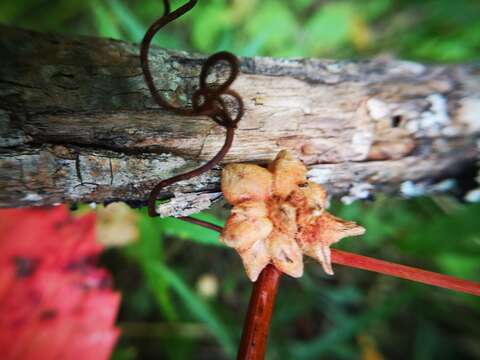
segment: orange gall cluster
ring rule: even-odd
[[[303,254],[314,258],[320,262],[326,273],[333,274],[331,263],[330,246],[345,237],[364,234],[365,229],[355,223],[337,218],[326,211],[327,193],[323,187],[306,179],[307,170],[304,164],[286,151],[281,151],[267,169],[254,164],[230,164],[223,169],[221,185],[224,196],[233,208],[221,235],[221,240],[227,245],[236,249],[241,257],[248,276],[254,282],[265,266],[272,262],[280,271],[294,277],[301,277],[303,273]]]

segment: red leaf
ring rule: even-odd
[[[80,355],[86,359],[108,359],[119,334],[119,330],[114,327],[115,317],[119,306],[120,294],[111,290],[111,280],[109,274],[103,269],[95,267],[95,260],[103,248],[95,241],[95,214],[90,214],[77,218],[71,216],[64,205],[50,208],[0,210],[0,354],[2,359],[76,359]]]

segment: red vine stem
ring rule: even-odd
[[[472,281],[465,280],[450,276],[420,269],[395,263],[334,249],[331,249],[332,262],[337,264],[359,269],[396,277],[421,283],[461,292],[477,296],[480,296],[480,284]],[[190,218],[186,218],[185,220],[211,229],[218,232],[222,232],[222,227],[198,219]]]
[[[275,302],[278,287],[281,276],[281,272],[272,265],[268,265],[261,273],[254,285],[245,322],[237,360],[257,360],[264,359],[273,309]],[[432,272],[351,253],[332,249],[332,261],[337,264],[397,277],[474,295],[480,296],[480,284]],[[212,230],[221,231],[221,227],[213,226]]]
[[[279,281],[282,273],[272,265],[268,265],[261,273],[254,285],[245,322],[238,354],[237,360],[259,360],[264,358],[273,309],[275,302]],[[333,263],[396,277],[469,294],[480,296],[480,284],[474,282],[395,263],[385,261],[348,252],[332,249],[331,254]],[[206,227],[214,231],[221,232],[223,228],[208,222],[190,217],[181,219],[195,224]]]
[[[258,360],[263,359],[266,352],[268,336],[277,292],[282,273],[274,265],[268,265],[261,273],[258,279],[254,284],[246,317],[238,353],[237,360]]]
[[[332,262],[337,264],[359,269],[375,272],[421,283],[435,286],[469,294],[480,296],[480,284],[470,281],[460,279],[450,276],[420,269],[377,259],[343,251],[332,249],[331,252],[332,258]]]

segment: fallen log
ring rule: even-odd
[[[189,118],[177,116],[161,109],[152,101],[141,72],[137,45],[115,40],[45,34],[0,25],[0,207],[13,207],[53,204],[60,202],[101,202],[117,200],[144,203],[152,187],[161,179],[192,169],[213,156],[223,143],[224,130],[205,117]],[[455,176],[474,164],[480,153],[480,67],[476,65],[428,65],[385,58],[361,61],[346,61],[307,59],[255,58],[241,58],[241,74],[232,87],[243,96],[246,112],[225,162],[268,162],[281,149],[291,149],[308,165],[310,178],[326,186],[330,193],[348,200],[378,191],[396,192],[407,182],[433,182]],[[195,88],[204,55],[157,48],[151,50],[152,68],[158,88],[173,102],[185,105]],[[162,213],[177,215],[200,210],[219,197],[219,168],[197,179],[182,182],[165,190],[165,195],[177,194],[175,201],[163,207]],[[226,76],[224,67],[208,77],[212,82]]]

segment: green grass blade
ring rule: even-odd
[[[127,248],[125,250],[128,255],[138,261],[143,271],[145,277],[148,284],[148,288],[152,290],[155,299],[162,313],[168,321],[173,321],[179,319],[170,296],[169,284],[159,279],[146,265],[153,262],[164,262],[163,245],[163,234],[155,219],[149,217],[145,214],[141,213],[138,224],[140,231],[140,238],[138,242]]]
[[[114,16],[118,18],[119,24],[125,31],[128,41],[140,42],[146,30],[146,26],[141,24],[141,23],[133,13],[130,9],[129,9],[121,2],[117,0],[108,0],[107,2]]]
[[[205,228],[201,226],[185,222],[185,221],[171,217],[160,219],[159,221],[162,227],[163,232],[168,236],[173,236],[181,239],[193,241],[202,244],[207,245],[224,246],[219,240],[219,234],[215,231]],[[210,213],[200,213],[195,215],[195,218],[209,222],[223,227],[223,222]]]
[[[212,309],[190,289],[183,279],[178,276],[175,272],[170,270],[162,264],[158,263],[151,263],[147,265],[151,272],[168,283],[183,301],[185,305],[198,320],[202,322],[207,326],[229,356],[233,356],[235,352],[235,345],[225,325],[220,320]]]
[[[98,1],[93,1],[92,6],[98,33],[100,36],[112,38],[117,39],[123,39],[123,36],[117,24],[115,16],[106,8],[104,6],[102,2]]]
[[[303,343],[297,343],[293,345],[291,349],[292,353],[292,358],[299,359],[317,359],[319,358],[338,344],[345,340],[350,338],[363,329],[367,328],[371,324],[377,321],[383,320],[384,321],[390,316],[400,309],[404,304],[410,300],[412,296],[403,294],[396,298],[370,310],[354,318],[344,318],[342,322],[318,338],[312,341]]]

